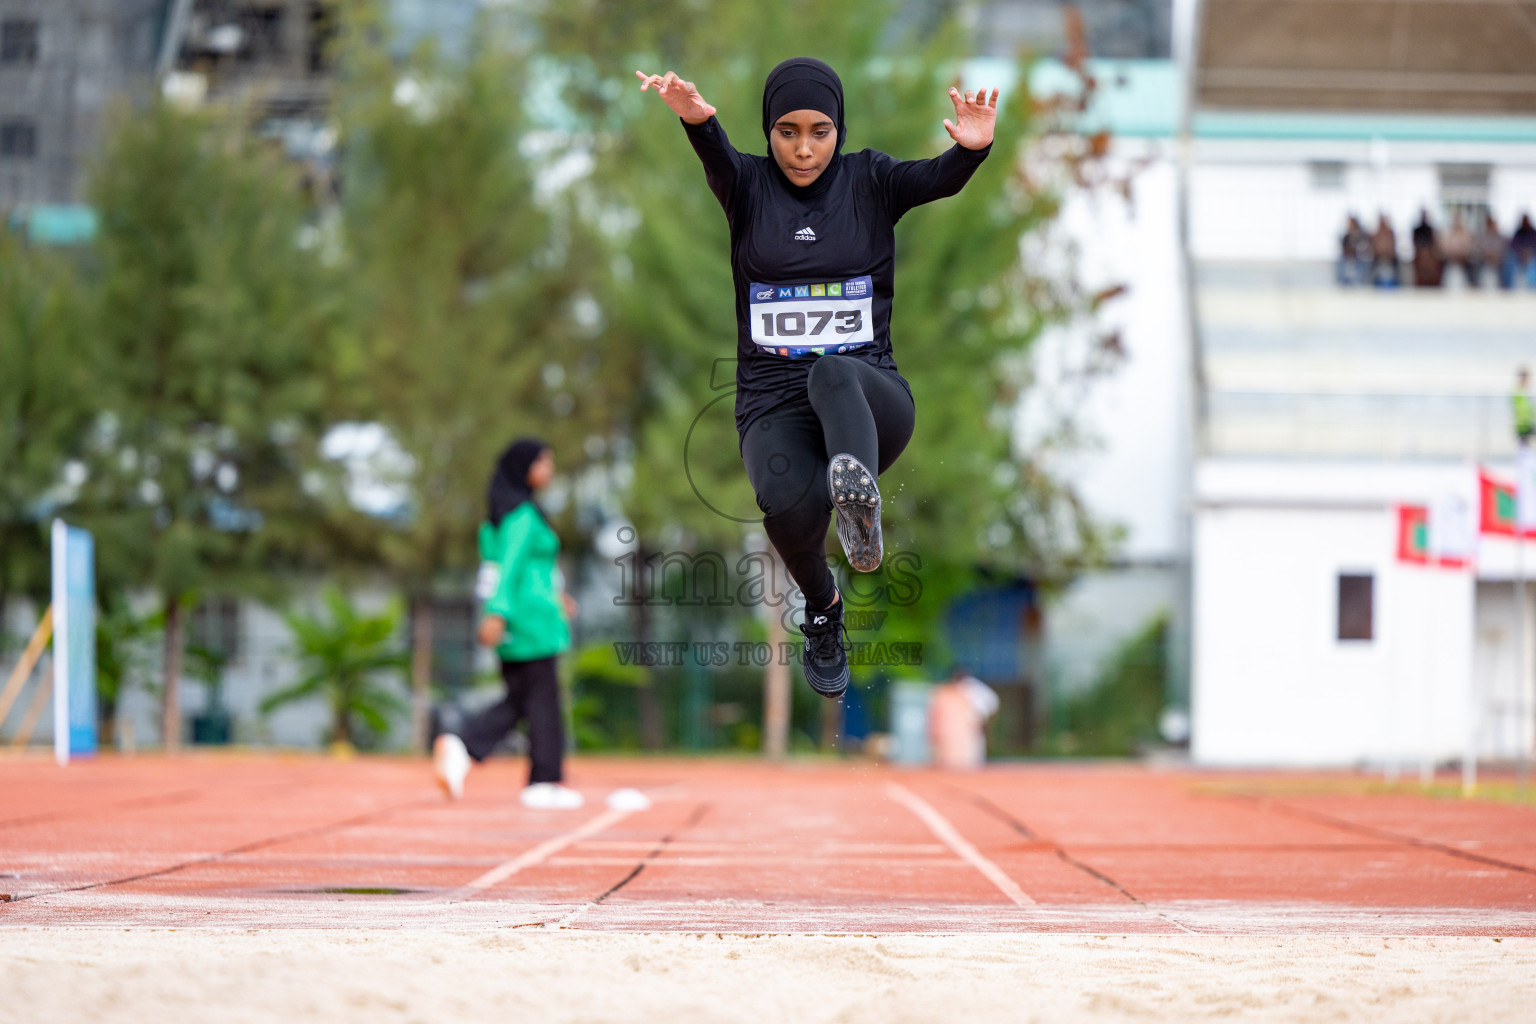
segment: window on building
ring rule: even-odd
[[[472,684],[476,651],[475,628],[475,601],[471,596],[462,597],[436,597],[431,599],[432,623],[432,678],[435,685],[451,692],[466,688]],[[407,635],[415,638],[415,629],[412,621]]]
[[[1338,161],[1312,161],[1309,166],[1311,185],[1314,191],[1337,191],[1344,189],[1345,179],[1345,163]]]
[[[31,120],[19,120],[0,121],[0,157],[16,159],[29,159],[36,155],[36,126]]]
[[[1374,639],[1374,576],[1367,574],[1340,574],[1338,578],[1337,615],[1337,640],[1342,641],[1370,641]]]
[[[1482,226],[1489,211],[1490,181],[1490,167],[1483,164],[1443,164],[1439,166],[1440,188],[1440,200],[1445,224],[1449,225],[1459,213],[1468,230],[1476,231]]]
[[[33,64],[38,60],[39,48],[38,44],[39,24],[36,19],[6,19],[0,22],[0,65]]]
[[[205,651],[224,660],[232,659],[238,656],[240,648],[240,606],[237,600],[230,598],[206,598],[192,610],[187,623],[187,646]]]

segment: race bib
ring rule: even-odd
[[[749,304],[752,340],[764,351],[787,357],[816,356],[841,353],[873,342],[872,277],[866,275],[849,280],[807,285],[778,285],[754,283],[749,286]]]

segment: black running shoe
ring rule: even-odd
[[[836,699],[844,694],[850,682],[850,672],[847,657],[848,643],[843,621],[843,603],[840,599],[830,609],[819,611],[806,608],[802,630],[805,640],[803,650],[803,666],[807,681],[815,691],[825,697]]]
[[[874,473],[852,455],[838,454],[831,459],[828,470],[828,483],[836,513],[837,533],[850,564],[858,571],[871,572],[879,566],[883,556],[881,525],[881,501]]]

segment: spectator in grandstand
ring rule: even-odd
[[[1346,229],[1340,240],[1340,254],[1336,271],[1338,283],[1345,286],[1359,285],[1366,282],[1371,264],[1371,240],[1356,215],[1350,213]]]
[[[1522,215],[1521,219],[1510,239],[1508,247],[1508,259],[1511,265],[1510,281],[1516,285],[1523,282],[1529,287],[1536,288],[1536,226],[1532,222],[1531,216],[1527,213]]]
[[[1498,286],[1502,288],[1510,288],[1509,270],[1506,262],[1507,252],[1506,242],[1500,231],[1496,220],[1490,211],[1485,217],[1483,228],[1477,239],[1477,247],[1482,266],[1489,268],[1494,275]]]
[[[1412,262],[1415,287],[1438,287],[1442,284],[1443,261],[1436,233],[1430,221],[1427,209],[1421,208],[1419,222],[1415,225],[1411,236],[1413,248]]]
[[[1377,287],[1398,287],[1401,282],[1396,246],[1396,237],[1388,215],[1382,212],[1379,217],[1378,226],[1371,238],[1372,250],[1372,262],[1370,270],[1370,279]]]
[[[1480,283],[1480,262],[1478,250],[1473,236],[1464,223],[1462,214],[1458,211],[1454,214],[1450,228],[1445,233],[1442,248],[1445,266],[1459,266],[1466,284],[1469,288],[1477,288]]]

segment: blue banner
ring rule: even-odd
[[[96,614],[93,537],[87,530],[71,527],[56,518],[52,530],[52,591],[54,634],[54,680],[55,756],[61,765],[72,757],[89,756],[97,752],[96,660],[95,655]]]

